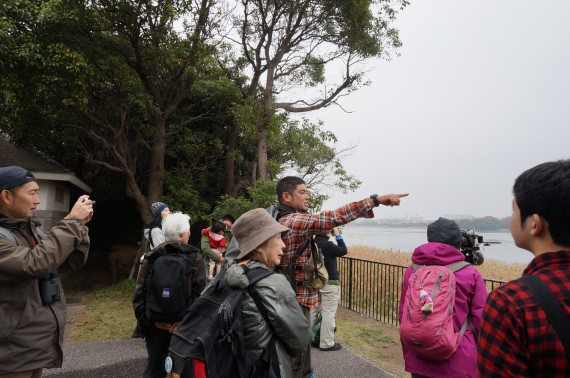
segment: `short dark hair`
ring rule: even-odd
[[[223,222],[219,221],[214,221],[212,222],[211,231],[215,233],[217,233],[218,232],[226,229],[226,225]]]
[[[527,170],[516,178],[513,188],[513,193],[520,212],[522,225],[527,217],[534,214],[541,216],[548,222],[550,235],[555,243],[564,246],[570,246],[570,160],[561,160],[553,162],[546,162]]]
[[[226,220],[231,222],[232,224],[235,223],[235,218],[230,214],[226,214],[220,219],[223,221],[225,221]]]
[[[276,187],[276,193],[280,204],[282,201],[282,193],[286,192],[292,195],[295,189],[298,185],[305,184],[304,180],[299,177],[295,176],[286,176],[278,181]]]

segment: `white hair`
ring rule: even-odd
[[[179,212],[175,212],[177,213],[172,213],[165,217],[162,222],[162,230],[164,234],[166,241],[171,241],[178,240],[179,236],[187,232],[190,228],[190,216],[186,214]]]

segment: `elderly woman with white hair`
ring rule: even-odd
[[[275,273],[263,278],[254,285],[254,289],[259,295],[261,302],[267,313],[267,322],[258,309],[253,298],[245,290],[242,301],[242,310],[246,348],[259,362],[271,339],[275,335],[276,346],[279,368],[278,376],[284,378],[293,377],[291,365],[291,358],[302,353],[309,341],[309,325],[297,301],[295,292],[284,275]],[[249,281],[244,272],[243,265],[250,269],[264,269],[271,270],[280,263],[285,245],[281,238],[282,233],[288,232],[288,228],[281,225],[273,219],[266,210],[260,208],[248,211],[236,220],[232,227],[233,236],[239,244],[240,252],[236,259],[237,263],[233,265],[226,271],[225,278],[230,286],[244,288],[249,286]]]
[[[162,225],[165,241],[144,256],[139,272],[133,300],[133,307],[140,331],[145,338],[148,355],[147,364],[143,374],[143,378],[161,378],[165,376],[164,360],[167,356],[172,332],[176,331],[182,321],[183,313],[200,294],[205,286],[205,272],[202,257],[198,249],[188,244],[188,240],[190,236],[190,229],[189,216],[181,213],[174,213],[164,218]],[[149,312],[148,304],[151,281],[162,279],[154,277],[159,273],[157,268],[154,273],[150,274],[158,258],[169,255],[184,255],[183,262],[188,264],[190,269],[184,270],[190,272],[185,277],[188,288],[192,287],[187,298],[182,297],[182,303],[178,307],[182,308],[182,315],[163,315]],[[162,270],[163,277],[173,279],[177,277],[176,270],[178,266],[175,262],[172,266],[172,272]],[[174,281],[172,289],[169,288],[168,295],[171,299],[180,298],[174,290],[181,290]],[[158,318],[162,316],[168,320],[154,321],[148,319],[150,313]]]

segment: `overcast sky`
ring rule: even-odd
[[[372,84],[342,99],[341,104],[353,113],[347,114],[335,106],[312,114],[308,118],[324,120],[326,128],[338,135],[340,148],[349,144],[359,144],[353,154],[344,160],[345,168],[363,182],[359,190],[347,195],[333,191],[323,208],[330,209],[375,193],[410,192],[399,208],[382,208],[377,217],[421,216],[427,219],[456,214],[503,217],[510,216],[513,181],[521,172],[539,163],[570,157],[570,1],[476,1],[456,0],[440,1],[415,1],[399,14],[397,25],[404,45],[400,50],[401,55],[388,62],[378,61],[368,76]]]

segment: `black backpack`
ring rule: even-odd
[[[279,368],[274,335],[259,360],[255,362],[251,355],[246,352],[241,304],[244,291],[247,290],[262,315],[270,325],[267,312],[261,301],[259,294],[254,287],[256,283],[275,272],[265,269],[250,269],[244,266],[244,271],[249,281],[249,287],[244,290],[230,287],[221,272],[216,279],[189,308],[181,327],[173,334],[166,363],[168,376],[177,377],[238,377],[243,378],[260,377],[280,377]]]
[[[201,255],[194,251],[187,253],[177,250],[173,252],[168,251],[174,246],[165,245],[165,253],[154,253],[149,257],[149,267],[145,281],[146,317],[151,322],[165,322],[169,323],[181,321],[186,311],[192,300],[192,288],[197,285],[196,278],[196,273]]]

